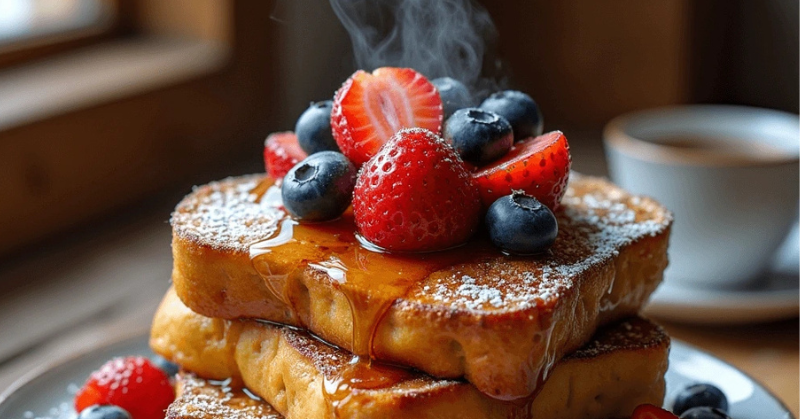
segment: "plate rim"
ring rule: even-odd
[[[767,394],[778,403],[783,410],[789,415],[789,419],[796,419],[792,412],[782,399],[778,397],[771,389],[763,384],[760,380],[756,379],[749,374],[743,371],[730,363],[729,362],[693,345],[678,339],[674,339],[670,338],[671,343],[677,343],[682,346],[691,350],[702,354],[713,359],[738,372],[757,385]],[[673,348],[671,344],[670,353]]]
[[[5,390],[0,395],[0,408],[9,398],[36,379],[43,376],[52,370],[89,356],[99,350],[116,346],[124,346],[130,343],[148,339],[149,332],[137,331],[130,334],[90,347],[70,355],[39,366],[24,374],[17,379]],[[728,362],[702,349],[681,340],[670,338],[670,353],[674,348],[675,343],[687,349],[707,356],[738,372],[757,385],[768,395],[777,402],[780,407],[788,414],[789,419],[796,419],[792,412],[781,398],[777,397],[770,388],[766,386],[759,380]]]
[[[88,356],[97,351],[119,345],[122,346],[130,341],[135,341],[148,338],[150,332],[138,330],[131,333],[105,341],[63,357],[41,364],[22,375],[13,381],[0,395],[0,408],[13,395],[23,387],[52,370],[66,365]]]

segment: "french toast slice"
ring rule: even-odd
[[[600,329],[588,343],[558,363],[536,397],[520,402],[507,402],[487,397],[466,381],[433,378],[422,373],[379,364],[363,370],[354,355],[326,344],[300,330],[252,321],[212,319],[194,313],[170,290],[156,313],[151,334],[151,347],[155,352],[180,365],[182,369],[209,379],[227,380],[227,387],[244,385],[288,419],[343,418],[457,418],[461,419],[524,418],[601,418],[628,417],[636,406],[643,403],[662,404],[665,389],[664,376],[668,364],[669,338],[660,327],[638,317],[630,318]],[[202,418],[207,416],[185,416],[187,411],[202,411],[193,397],[178,397],[170,412],[184,412],[182,417]],[[210,412],[219,411],[213,396],[231,392],[202,385],[192,389],[192,393],[211,394],[204,399]],[[241,395],[237,398],[249,407],[255,405],[254,401]],[[220,395],[219,403],[229,405],[231,399]]]
[[[177,206],[172,218],[174,267],[172,279],[179,296],[193,311],[212,318],[256,318],[307,329],[324,340],[356,354],[413,367],[440,378],[465,378],[486,394],[507,401],[532,395],[558,359],[585,344],[599,326],[636,314],[660,282],[667,263],[667,245],[672,215],[654,200],[630,194],[603,179],[573,175],[558,214],[559,235],[548,254],[532,257],[509,257],[501,254],[480,237],[455,250],[411,257],[366,251],[355,236],[351,213],[332,223],[312,225],[293,223],[280,208],[280,192],[260,175],[231,178],[197,188]]]
[[[246,393],[242,388],[236,389],[226,386],[224,382],[207,381],[191,374],[180,372],[176,380],[176,398],[166,411],[166,419],[284,419],[273,407],[256,396]]]

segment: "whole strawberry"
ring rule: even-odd
[[[359,233],[372,243],[384,249],[396,251],[429,251],[449,248],[466,241],[477,229],[481,213],[481,206],[478,192],[461,160],[452,147],[434,133],[424,129],[414,128],[399,130],[362,168],[354,190],[353,205],[355,220]]]
[[[75,409],[79,412],[92,405],[113,405],[118,406],[128,411],[133,419],[164,419],[164,412],[175,397],[174,390],[166,374],[146,358],[139,356],[122,358],[116,358],[109,361],[98,370],[92,373],[85,384],[78,392],[75,399]]]

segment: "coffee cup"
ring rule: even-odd
[[[604,143],[612,181],[633,192],[654,197],[675,214],[669,249],[670,264],[665,273],[666,281],[703,288],[739,288],[754,284],[766,269],[798,219],[798,158],[800,154],[800,122],[797,115],[768,109],[721,105],[692,105],[641,111],[621,116],[611,121],[604,130]]]

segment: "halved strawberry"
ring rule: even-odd
[[[518,143],[502,158],[486,166],[480,167],[472,176],[480,191],[482,203],[488,208],[495,200],[516,190],[521,190],[534,197],[554,211],[557,208],[567,186],[571,161],[567,139],[561,131],[554,131]]]
[[[275,180],[283,178],[288,171],[295,165],[306,157],[307,153],[303,151],[298,142],[296,135],[292,131],[269,134],[265,142],[264,157],[265,165],[268,175]]]
[[[643,404],[638,406],[637,406],[632,415],[631,419],[677,419],[679,417],[668,411],[653,405],[647,404]]]
[[[399,129],[416,127],[428,129],[436,134],[440,133],[443,120],[443,109],[439,93],[433,85],[423,76],[412,69],[404,68],[382,67],[370,73],[360,70],[353,74],[335,94],[331,118],[331,123],[334,137],[340,149],[357,167],[369,160]]]

